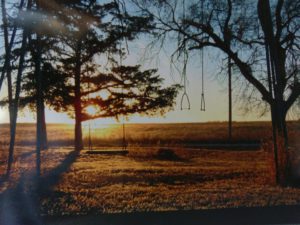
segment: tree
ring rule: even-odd
[[[36,95],[35,94],[36,118],[36,173],[37,177],[40,177],[41,171],[41,151],[43,147],[43,143],[45,140],[45,130],[43,133],[43,119],[45,119],[44,107],[43,94],[43,89],[42,85],[43,75],[41,71],[42,63],[42,46],[41,44],[42,38],[45,34],[44,30],[41,25],[43,25],[45,19],[38,15],[43,15],[44,11],[41,7],[41,1],[28,0],[28,8],[30,11],[28,15],[25,15],[24,22],[23,26],[29,30],[29,37],[30,43],[35,42],[36,51],[31,51],[33,66],[34,64],[34,72]],[[32,14],[34,18],[30,18]],[[32,19],[29,23],[28,19]]]
[[[180,88],[179,84],[168,87],[162,87],[163,79],[157,75],[157,70],[149,70],[141,71],[139,66],[117,66],[106,72],[99,72],[92,70],[88,70],[89,73],[83,73],[80,83],[80,105],[81,107],[79,123],[93,119],[111,117],[128,116],[136,113],[152,115],[156,113],[163,114],[174,106],[176,96]],[[52,100],[50,106],[59,112],[66,112],[71,118],[78,119],[74,106],[75,97],[73,88],[69,86],[69,90],[64,88],[64,94],[59,96],[65,96],[65,97]],[[94,112],[90,115],[89,108],[92,107]],[[77,141],[82,143],[82,139]]]
[[[93,119],[109,117],[118,117],[122,115],[127,116],[135,113],[152,115],[158,113],[163,114],[174,106],[176,96],[180,87],[179,85],[173,85],[169,87],[162,87],[163,79],[159,77],[156,69],[141,71],[139,66],[119,66],[117,67],[113,67],[109,73],[98,73],[83,79],[82,83],[89,87],[86,92],[83,93],[84,98],[82,100],[83,109],[82,116],[82,121]],[[92,106],[94,107],[94,111],[93,115],[90,115],[87,109]]]
[[[43,90],[43,76],[42,72],[43,58],[43,41],[47,40],[47,36],[51,36],[53,26],[53,15],[48,15],[41,6],[44,2],[40,1],[27,0],[27,9],[24,11],[20,11],[16,20],[18,24],[23,30],[23,37],[20,52],[16,51],[16,53],[20,55],[20,60],[16,85],[15,107],[14,120],[10,122],[13,124],[14,130],[10,137],[14,140],[16,125],[17,115],[19,104],[19,98],[21,90],[21,79],[23,72],[26,51],[30,51],[31,57],[27,62],[32,69],[32,74],[34,74],[33,81],[35,92],[35,109],[37,117],[36,128],[36,168],[37,176],[40,176],[40,166],[41,162],[40,155],[41,149],[46,147],[47,138],[46,131],[44,101]],[[9,166],[11,163],[11,149],[10,147]],[[51,19],[48,22],[47,19]]]
[[[21,84],[21,78],[24,66],[24,60],[26,52],[25,48],[27,37],[27,33],[24,29],[21,38],[21,46],[19,50],[19,62],[17,70],[16,82],[15,89],[15,96],[13,100],[12,74],[13,71],[12,66],[12,50],[14,43],[17,31],[17,25],[15,22],[13,25],[13,29],[11,35],[10,42],[9,39],[9,22],[7,18],[6,6],[6,2],[3,0],[1,2],[3,29],[4,33],[5,53],[5,58],[0,80],[0,91],[1,89],[3,81],[6,73],[8,84],[8,100],[7,102],[9,106],[10,128],[10,134],[9,153],[8,157],[7,166],[6,176],[9,177],[13,160],[14,147],[15,143],[16,127],[18,112],[18,108],[20,92]],[[23,0],[20,0],[19,10],[23,8],[24,2]]]
[[[273,117],[272,119],[276,129],[276,134],[287,141],[286,122],[286,115],[288,111],[294,104],[299,97],[300,93],[299,70],[300,18],[300,0],[272,1],[271,8],[271,16],[273,23],[263,20],[266,11],[260,11],[253,7],[258,1],[254,0],[250,1],[240,0],[225,0],[219,1],[215,0],[183,1],[164,0],[160,1],[137,0],[133,0],[136,6],[145,14],[151,15],[155,19],[156,25],[155,39],[161,43],[171,34],[177,34],[178,40],[177,52],[182,52],[185,45],[191,51],[209,47],[215,48],[227,55],[243,77],[262,96],[262,100],[266,102],[270,107]],[[267,56],[264,54],[266,45],[272,48],[270,55],[273,63],[276,77],[275,84],[269,79],[268,74],[260,75],[255,72],[259,66],[265,64]],[[287,175],[288,161],[286,161],[277,172],[278,183],[285,185],[287,182]],[[282,151],[282,155],[275,152],[278,156],[275,163],[280,164],[287,156],[287,151]],[[273,38],[271,39],[266,35],[272,33]],[[276,85],[275,90],[268,85]],[[204,2],[204,8],[201,8],[201,2]]]
[[[20,100],[20,107],[23,108],[29,106],[32,111],[36,111],[36,105],[37,91],[36,87],[37,83],[37,77],[35,73],[34,73],[38,56],[40,53],[40,68],[42,76],[41,77],[42,94],[41,105],[41,124],[42,122],[41,145],[42,149],[47,149],[48,147],[47,134],[45,112],[45,105],[64,94],[62,89],[67,88],[65,85],[65,80],[68,78],[61,74],[57,72],[59,71],[55,69],[57,65],[57,60],[61,50],[58,46],[60,44],[60,40],[57,33],[55,33],[49,29],[45,29],[42,33],[42,35],[39,41],[31,37],[27,47],[31,57],[27,59],[26,63],[28,72],[24,75],[22,88],[23,92],[23,96]],[[46,19],[40,18],[46,21],[42,23],[50,22],[48,20],[53,20],[51,15],[47,15]]]
[[[155,111],[162,107],[161,112],[174,104],[173,99],[176,95],[178,86],[162,89],[161,84],[162,80],[156,76],[154,70],[140,71],[139,66],[131,67],[116,67],[108,74],[97,72],[100,68],[97,61],[101,55],[107,54],[109,63],[115,64],[114,56],[115,54],[124,56],[124,49],[121,49],[120,44],[124,39],[128,41],[132,40],[141,32],[148,31],[151,26],[151,17],[132,16],[127,13],[122,2],[116,1],[101,4],[96,1],[54,1],[52,5],[44,1],[34,2],[30,1],[33,15],[25,16],[23,26],[30,30],[29,42],[27,47],[31,56],[26,60],[27,72],[23,79],[22,87],[24,91],[20,101],[20,108],[27,106],[37,112],[37,166],[39,171],[39,160],[40,150],[43,146],[43,137],[46,137],[44,106],[46,104],[60,112],[68,112],[75,120],[75,149],[79,150],[83,148],[81,121],[100,117],[117,116],[123,114],[128,114]],[[87,115],[86,108],[90,104],[96,105],[99,99],[93,97],[87,103],[87,96],[100,90],[107,89],[108,83],[110,87],[109,91],[115,96],[107,101],[111,106],[106,109],[102,107],[99,115]],[[116,96],[121,96],[123,100],[134,99],[143,105],[140,106],[132,104],[131,108],[122,101],[117,102]],[[55,17],[55,24],[60,23],[59,27],[54,35],[49,26]],[[135,93],[126,82],[130,82],[140,93]],[[120,92],[120,88],[128,90],[128,96]],[[118,75],[118,70],[123,70],[124,76]],[[27,20],[29,16],[33,19],[28,26]],[[93,90],[86,91],[89,84]],[[138,89],[147,86],[146,90]],[[117,108],[122,105],[122,109]],[[155,89],[158,93],[154,93]]]
[[[151,18],[131,16],[126,12],[121,12],[119,1],[114,1],[103,4],[101,4],[96,1],[67,1],[63,3],[56,3],[61,6],[58,15],[64,23],[67,32],[61,35],[61,43],[65,51],[61,60],[61,66],[65,75],[69,77],[73,84],[73,106],[75,113],[75,149],[79,150],[83,148],[82,137],[82,129],[81,125],[82,119],[82,79],[90,73],[95,71],[95,59],[102,54],[108,54],[109,58],[112,59],[111,55],[120,52],[118,48],[119,43],[125,38],[132,40],[141,32],[148,29],[150,25]]]
[[[10,129],[10,133],[12,133],[13,129],[12,127],[13,111],[12,95],[13,95],[12,91],[11,64],[11,50],[9,47],[9,42],[8,23],[6,9],[6,4],[5,0],[1,1],[2,16],[3,32],[4,39],[5,53],[5,57],[3,73],[5,70],[6,74],[8,87],[8,101],[9,107]],[[8,162],[13,161],[11,160],[12,156],[12,152],[10,148],[9,150],[9,158]],[[10,171],[10,169],[11,163],[8,163],[8,168],[10,168],[6,171]],[[7,173],[7,176],[9,176],[9,173]],[[4,77],[4,72],[3,74],[3,79]]]

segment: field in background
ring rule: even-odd
[[[176,146],[184,144],[188,144],[206,142],[214,143],[215,142],[226,142],[228,139],[228,124],[225,122],[212,122],[210,123],[195,123],[161,124],[126,124],[126,138],[129,145],[134,146],[154,146],[161,145]],[[271,126],[271,122],[235,122],[233,125],[233,141],[238,141],[243,142],[268,140],[272,137]],[[91,137],[94,146],[120,146],[122,143],[122,124],[104,125],[99,125],[91,124]],[[73,144],[74,132],[74,125],[56,124],[47,124],[49,146],[69,146]],[[35,124],[18,124],[17,133],[17,145],[35,145]],[[297,137],[300,131],[300,122],[288,122],[290,141],[293,143],[298,142]],[[0,124],[0,147],[4,145],[8,145],[9,127],[7,124]],[[83,124],[83,132],[84,142],[88,144],[88,124]]]
[[[132,124],[126,125],[126,132],[129,143],[129,152],[128,156],[114,155],[92,155],[83,150],[78,155],[74,155],[72,146],[73,132],[73,125],[48,125],[48,136],[51,148],[42,152],[42,185],[46,189],[41,196],[41,214],[46,215],[69,215],[123,212],[180,210],[261,206],[288,205],[295,205],[300,204],[300,189],[294,188],[282,188],[274,185],[271,145],[263,144],[261,149],[253,151],[237,151],[196,148],[191,149],[182,147],[190,143],[227,141],[227,123],[206,123],[204,124]],[[25,177],[29,177],[35,169],[34,141],[35,129],[33,124],[21,124],[18,128],[16,155],[10,182],[0,183],[0,196],[6,196],[5,192],[15,188],[21,183],[26,185],[31,182]],[[253,123],[234,123],[233,140],[244,141],[262,140],[267,142],[271,135],[271,128],[269,123],[261,122]],[[93,144],[99,148],[112,148],[121,144],[122,130],[120,125],[104,126],[92,129]],[[0,176],[4,174],[8,139],[8,125],[0,125],[1,156],[0,161]],[[291,141],[299,151],[299,144],[298,140],[300,128],[299,122],[291,122],[289,126]],[[87,126],[83,137],[87,138]],[[294,162],[300,162],[298,158]]]

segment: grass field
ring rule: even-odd
[[[72,147],[73,125],[48,125],[50,149],[42,152],[42,183],[44,190],[41,195],[41,215],[73,215],[95,213],[138,212],[201,209],[285,205],[296,205],[300,203],[300,189],[294,188],[282,188],[274,185],[272,157],[270,144],[263,144],[260,149],[253,151],[241,151],[219,150],[200,148],[187,148],[188,143],[217,142],[225,142],[227,138],[227,123],[208,123],[204,124],[130,124],[126,126],[127,139],[129,143],[129,152],[128,156],[114,155],[90,155],[84,150],[75,155]],[[29,178],[35,167],[34,140],[35,135],[34,126],[30,124],[23,124],[18,127],[16,154],[11,180],[0,184],[1,195],[5,196],[6,192],[17,187],[21,182],[23,186],[30,185]],[[270,123],[260,123],[234,123],[234,131],[233,135],[235,141],[252,141],[257,140],[267,143],[271,136]],[[92,134],[94,147],[106,149],[115,148],[121,144],[121,125],[94,127]],[[5,171],[6,152],[8,140],[8,125],[0,125],[1,154],[0,175]],[[299,150],[299,142],[297,138],[300,132],[300,122],[289,122],[290,139],[294,149]],[[28,189],[22,188],[23,193],[27,193]],[[294,158],[294,162],[299,162],[298,158]],[[83,136],[87,138],[87,131]]]
[[[224,122],[211,122],[211,123],[153,124],[126,124],[126,138],[130,146],[152,146],[163,145],[170,146],[202,142],[213,142],[227,141],[228,137],[228,124]],[[260,140],[258,141],[269,140],[272,136],[270,122],[235,122],[233,125],[233,141],[246,141]],[[122,142],[122,124],[106,125],[99,125],[91,124],[91,134],[93,145],[98,146],[120,146]],[[47,127],[49,144],[54,147],[69,146],[73,144],[74,132],[74,126],[62,124],[49,124]],[[25,146],[35,145],[35,125],[31,124],[19,124],[17,130],[17,145]],[[297,135],[300,130],[300,122],[288,122],[290,140],[292,143],[297,142]],[[9,127],[7,124],[0,124],[0,146],[8,145]],[[83,126],[83,137],[86,144],[88,137],[88,123]]]

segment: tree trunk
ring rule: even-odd
[[[19,99],[21,88],[21,79],[23,71],[24,65],[24,60],[26,51],[25,47],[26,47],[27,32],[23,31],[23,34],[20,54],[19,65],[17,74],[16,83],[15,97],[12,103],[12,109],[11,119],[10,133],[9,154],[6,175],[8,178],[10,174],[13,161],[14,148],[15,144],[16,129],[18,113]],[[8,73],[10,73],[10,54],[12,47],[13,46],[17,28],[15,25],[14,27],[10,41],[9,45],[8,45],[6,50],[8,53],[9,57],[5,58],[4,68],[2,70],[1,79],[3,75],[4,76],[5,71],[8,66],[9,69]],[[24,1],[25,0],[21,0],[19,8],[21,9],[23,7]],[[2,10],[5,9],[5,1],[2,1]],[[0,81],[0,90],[1,88],[2,83]],[[4,13],[5,16],[5,10],[3,13]]]
[[[37,46],[37,50],[35,62],[35,66],[36,84],[36,111],[37,115],[36,128],[36,173],[37,177],[40,177],[41,171],[41,151],[43,147],[43,134],[42,136],[43,131],[42,126],[43,128],[43,98],[42,83],[41,62],[41,57],[40,40],[40,36],[38,33],[36,38]]]
[[[288,138],[286,124],[286,115],[287,111],[284,100],[284,91],[285,87],[284,78],[286,77],[285,70],[285,52],[280,46],[280,40],[277,39],[274,34],[273,25],[269,0],[258,0],[258,13],[260,22],[264,33],[267,63],[268,69],[268,79],[270,91],[272,99],[269,103],[271,106],[272,123],[273,131],[274,155],[274,159],[276,166],[276,180],[279,185],[284,186],[288,185],[290,180],[290,164],[288,154]]]
[[[46,121],[45,114],[45,110],[44,99],[42,102],[42,113],[41,111],[42,115],[42,135],[41,133],[42,139],[42,149],[46,150],[47,148],[48,150],[48,143],[47,132]]]
[[[76,59],[75,78],[75,99],[74,103],[75,115],[75,151],[79,151],[83,149],[82,132],[82,123],[81,125],[82,119],[82,115],[81,96],[81,89],[80,91],[81,77],[81,40],[79,40],[78,43],[76,53]]]
[[[82,132],[82,128],[81,121],[78,117],[78,112],[76,109],[76,112],[75,112],[77,116],[76,115],[75,122],[75,150],[78,151],[82,150],[83,149]]]
[[[232,140],[232,82],[231,61],[230,57],[228,57],[228,118],[228,139],[230,143]]]
[[[289,185],[291,180],[290,172],[290,161],[285,136],[287,135],[286,132],[287,131],[285,117],[286,117],[286,113],[281,113],[283,112],[278,113],[278,108],[274,103],[271,109],[271,113],[273,114],[272,126],[273,126],[274,155],[274,159],[276,166],[276,180],[279,185],[284,186]]]
[[[9,176],[10,174],[12,164],[13,160],[13,155],[15,143],[16,129],[18,113],[19,100],[21,89],[21,82],[24,65],[24,61],[26,50],[25,48],[26,46],[27,33],[28,32],[24,31],[22,40],[21,51],[19,62],[18,73],[17,71],[16,87],[15,96],[13,106],[14,106],[13,111],[12,121],[10,137],[9,154],[7,169],[7,171],[6,175]]]
[[[272,75],[273,84],[274,100],[271,104],[272,123],[273,129],[273,137],[274,149],[276,164],[277,171],[276,172],[276,179],[278,184],[282,186],[286,186],[286,185],[290,184],[291,179],[290,174],[290,165],[288,153],[288,138],[286,122],[286,117],[287,111],[285,107],[284,98],[283,100],[284,94],[284,90],[282,82],[282,77],[283,75],[279,72],[280,70],[278,63],[278,56],[275,51],[270,51],[270,61],[271,69],[273,76]],[[272,48],[270,45],[270,49]]]
[[[10,127],[10,131],[12,128],[13,112],[13,97],[12,99],[13,93],[12,83],[11,74],[11,70],[10,65],[8,65],[7,70],[7,75],[6,73],[7,78],[8,90],[8,107],[9,113]]]
[[[285,142],[284,135],[282,131],[278,130],[277,136],[278,160],[278,178],[279,178],[278,182],[281,186],[285,186],[289,185],[291,180],[290,173],[290,160],[288,154],[288,149],[285,144]]]
[[[8,41],[9,37],[6,9],[6,4],[5,0],[1,0],[2,11],[3,29],[4,33],[5,55],[5,60],[1,75],[0,90],[1,88],[5,72],[7,76],[8,88],[9,109],[10,125],[10,134],[9,153],[8,157],[7,166],[6,176],[9,177],[13,161],[14,147],[15,143],[16,127],[18,108],[19,99],[21,83],[21,77],[23,69],[24,58],[25,54],[26,35],[27,34],[23,33],[23,37],[21,47],[19,66],[17,75],[16,84],[15,98],[13,100],[13,93],[11,73],[12,69],[10,64],[11,58],[11,51],[14,41],[16,33],[16,27],[15,25],[11,37],[10,42]],[[24,1],[22,0],[20,3],[20,9],[23,5]]]
[[[9,38],[7,18],[6,11],[6,4],[5,0],[1,0],[2,22],[3,24],[4,44],[5,48],[5,63],[3,72],[3,80],[4,78],[5,71],[6,73],[8,88],[8,107],[9,111],[10,127],[10,137],[12,137],[12,131],[13,131],[12,127],[13,123],[12,124],[13,112],[13,105],[12,94],[13,96],[12,89],[11,73],[10,58],[11,60],[9,45],[8,40]],[[10,147],[9,150],[8,163],[7,172],[7,176],[9,176],[9,173],[13,159],[13,152]]]
[[[9,46],[9,40],[8,25],[6,9],[6,2],[5,0],[1,0],[2,21],[3,25],[3,33],[4,39],[5,55],[4,72],[6,72],[7,81],[8,89],[8,107],[9,111],[10,127],[10,132],[12,129],[13,109],[13,97],[12,99],[13,91],[12,87],[11,68],[11,52]]]

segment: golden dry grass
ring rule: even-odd
[[[227,141],[228,137],[228,124],[224,122],[212,122],[208,123],[159,124],[126,124],[126,137],[129,144],[133,146],[174,145],[181,145],[187,143],[210,142]],[[233,141],[269,140],[272,136],[270,122],[235,122],[233,125]],[[122,124],[106,125],[96,125],[92,124],[91,131],[92,142],[96,146],[120,146],[122,142]],[[74,125],[56,124],[49,124],[47,127],[49,144],[52,146],[69,146],[73,144],[74,130]],[[35,145],[35,124],[19,124],[17,130],[17,145]],[[298,137],[300,129],[300,121],[296,122],[289,122],[288,125],[290,138],[292,142],[298,142]],[[9,126],[6,124],[0,124],[0,147],[9,143]],[[83,125],[83,137],[86,144],[88,141],[88,125]]]
[[[226,123],[213,124],[179,124],[161,125],[128,125],[128,134],[132,142],[127,156],[89,155],[83,150],[66,171],[60,175],[57,185],[49,186],[52,191],[42,198],[42,213],[48,215],[125,212],[144,211],[154,211],[200,209],[251,206],[291,205],[300,203],[300,189],[292,188],[282,188],[274,185],[272,174],[272,161],[268,144],[258,151],[229,151],[182,148],[180,144],[201,140],[209,141],[226,139]],[[31,138],[22,136],[28,134],[34,134],[32,125],[19,127],[18,144],[27,142],[28,146],[16,146],[16,158],[13,169],[11,182],[0,184],[1,192],[15,185],[21,175],[30,174],[34,169],[35,155],[31,153],[35,148],[29,144]],[[72,147],[58,147],[54,145],[48,150],[42,152],[42,176],[45,177],[61,164],[72,150]],[[268,125],[263,123],[240,123],[235,125],[235,138],[242,140],[249,140],[266,139],[270,134]],[[50,141],[61,140],[63,145],[69,143],[64,140],[72,137],[72,127],[50,125],[48,128]],[[120,131],[120,127],[116,126],[109,128],[111,133],[97,134],[98,147],[103,143],[112,146],[117,146],[116,142],[119,137],[116,133]],[[177,157],[161,156],[162,148],[172,152]],[[299,123],[290,124],[292,132],[297,133],[299,128]],[[6,170],[3,157],[0,166],[1,173]],[[1,141],[6,133],[1,129]],[[295,136],[291,135],[293,142],[297,142]],[[164,148],[160,145],[169,145]],[[179,136],[183,138],[178,141]],[[146,139],[150,141],[145,144]]]

